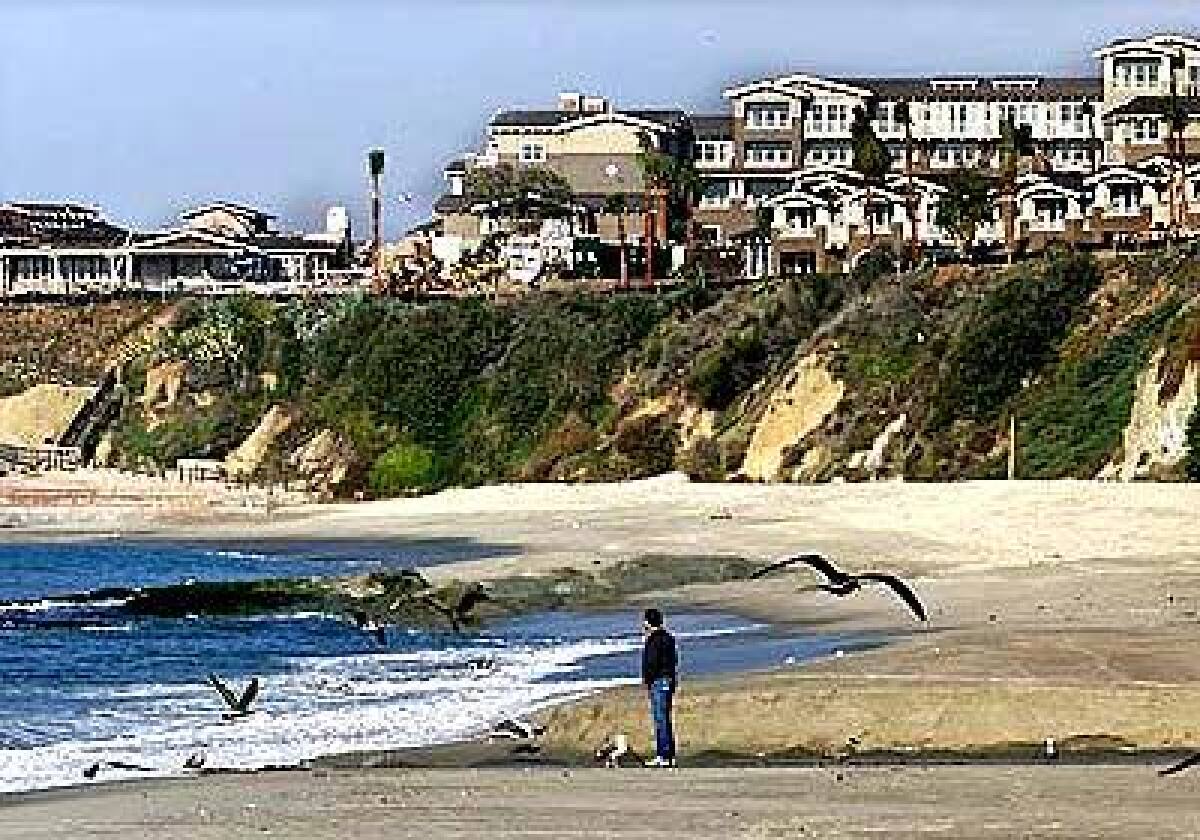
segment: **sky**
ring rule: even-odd
[[[426,219],[443,185],[440,167],[460,153],[479,148],[487,120],[498,108],[553,108],[559,91],[576,90],[610,96],[618,107],[671,107],[723,112],[722,88],[778,72],[854,75],[985,73],[1095,74],[1091,51],[1113,38],[1159,31],[1200,31],[1200,0],[1008,0],[986,3],[939,0],[724,0],[438,0],[434,2],[339,0],[0,0],[0,198],[74,199],[97,204],[115,221],[146,227],[170,226],[181,209],[213,199],[239,200],[275,212],[284,230],[315,229],[329,204],[349,205],[358,235],[367,233],[365,151],[374,145],[386,149],[385,215],[390,236]]]

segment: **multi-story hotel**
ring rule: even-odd
[[[705,185],[694,215],[708,240],[732,243],[757,230],[764,210],[774,217],[771,249],[746,248],[749,273],[843,270],[871,243],[915,237],[926,245],[949,245],[952,238],[935,224],[945,175],[965,167],[998,176],[1001,165],[1001,126],[1004,121],[1029,128],[1035,147],[1014,190],[1015,246],[1033,251],[1056,239],[1096,246],[1178,230],[1200,230],[1200,115],[1200,39],[1178,34],[1119,40],[1094,52],[1102,72],[1093,77],[1053,78],[1031,75],[912,78],[829,78],[801,72],[739,84],[725,90],[726,114],[689,115],[677,110],[620,110],[603,98],[564,94],[556,111],[502,111],[489,122],[487,148],[446,168],[449,191],[434,208],[441,222],[440,251],[449,257],[474,246],[488,230],[487,212],[471,201],[468,170],[504,162],[548,167],[565,177],[591,218],[583,227],[606,242],[616,241],[617,219],[604,211],[606,195],[623,194],[630,209],[623,228],[635,239],[642,235],[645,188],[636,158],[644,144],[668,153],[692,155]],[[871,189],[854,173],[851,123],[858,107],[874,113],[874,130],[890,151],[893,175]],[[978,231],[977,246],[999,245],[1005,234],[998,218]],[[1184,130],[1174,135],[1171,112],[1180,113]],[[918,200],[909,219],[909,177]],[[911,122],[896,119],[904,104]]]

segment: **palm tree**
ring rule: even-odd
[[[851,128],[854,160],[853,165],[855,170],[862,174],[866,184],[866,208],[869,247],[873,247],[874,243],[873,187],[882,181],[890,167],[890,157],[885,146],[876,134],[871,124],[874,108],[873,103],[869,102],[864,106],[856,108]]]
[[[618,227],[619,247],[620,251],[619,256],[619,286],[626,289],[629,284],[627,250],[626,216],[628,209],[628,201],[626,195],[622,193],[614,193],[605,199],[604,208],[605,212],[616,215]]]
[[[653,197],[654,209],[658,222],[657,226],[669,240],[673,221],[683,227],[675,230],[683,236],[675,236],[676,240],[682,239],[690,255],[694,244],[694,229],[691,218],[693,209],[703,189],[703,182],[691,154],[671,154],[657,150],[648,134],[641,137],[642,152],[638,155],[638,163],[649,193]],[[683,146],[690,150],[692,144],[686,141]]]
[[[1080,107],[1082,114],[1087,118],[1087,142],[1090,164],[1091,174],[1096,175],[1098,168],[1098,164],[1095,151],[1093,147],[1093,140],[1095,136],[1095,122],[1096,110],[1094,105],[1091,101],[1085,100]]]
[[[1000,133],[1001,175],[1001,193],[1003,197],[1003,209],[1005,232],[1005,242],[1007,261],[1011,264],[1014,258],[1015,246],[1015,194],[1018,169],[1021,158],[1032,153],[1033,149],[1032,131],[1029,125],[1017,125],[1012,118],[1005,118],[1001,123]]]
[[[1172,198],[1171,223],[1177,237],[1186,211],[1185,194],[1177,198],[1176,193],[1182,185],[1181,180],[1180,164],[1185,155],[1184,133],[1188,123],[1187,111],[1181,104],[1178,94],[1178,75],[1183,72],[1186,66],[1186,59],[1182,52],[1170,56],[1170,90],[1167,116],[1170,132],[1168,153],[1172,163],[1171,200]]]
[[[1183,135],[1188,123],[1188,114],[1177,95],[1173,92],[1166,107],[1166,117],[1169,129],[1168,140],[1168,155],[1171,161],[1171,179],[1170,188],[1171,210],[1171,224],[1174,234],[1178,236],[1178,229],[1181,225],[1184,203],[1177,194],[1181,185],[1180,161],[1183,156]]]
[[[910,222],[910,263],[916,265],[918,250],[918,231],[917,206],[914,183],[913,168],[913,138],[912,129],[913,123],[910,106],[908,100],[900,100],[894,104],[894,120],[905,127],[905,172],[907,183],[906,211]]]

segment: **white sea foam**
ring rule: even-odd
[[[111,598],[96,600],[44,599],[34,602],[13,602],[5,604],[0,604],[0,613],[10,612],[25,613],[49,612],[59,610],[84,607],[92,609],[108,609],[123,606],[129,602],[130,598]]]
[[[585,679],[580,674],[589,658],[636,651],[641,639],[629,636],[557,642],[551,638],[515,642],[483,636],[470,647],[286,660],[284,672],[265,679],[255,715],[231,725],[220,720],[220,698],[205,684],[138,685],[90,691],[87,698],[113,703],[113,711],[95,711],[84,720],[68,722],[53,733],[32,733],[36,742],[57,741],[34,749],[0,750],[0,793],[86,784],[82,771],[96,763],[120,762],[151,769],[145,772],[103,769],[94,781],[99,783],[137,777],[182,775],[187,757],[204,752],[209,767],[249,769],[271,765],[291,765],[323,755],[454,742],[482,735],[503,718],[516,717],[636,679]],[[677,634],[685,638],[724,636],[756,630],[761,624]],[[472,667],[485,659],[489,667]]]
[[[86,740],[77,738],[32,749],[0,750],[0,793],[86,783],[81,771],[95,763],[120,762],[152,769],[148,773],[104,769],[94,781],[103,782],[133,777],[180,775],[187,757],[203,751],[210,766],[240,768],[293,764],[325,754],[415,746],[464,740],[488,731],[497,721],[628,681],[572,679],[587,657],[628,651],[637,645],[633,640],[579,641],[548,649],[520,645],[501,650],[490,644],[455,650],[290,661],[290,671],[266,680],[256,715],[235,724],[222,723],[218,697],[204,685],[139,686],[94,693],[98,697],[134,702],[135,710],[93,715],[74,726],[87,732]],[[497,663],[491,671],[471,672],[467,661],[486,655]]]

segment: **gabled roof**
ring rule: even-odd
[[[1155,184],[1159,179],[1152,175],[1127,166],[1109,166],[1084,180],[1084,186],[1093,187],[1100,183],[1111,181],[1134,181],[1144,184]]]
[[[784,193],[771,197],[761,202],[765,206],[827,206],[829,201],[826,197],[801,189],[794,189]]]
[[[919,176],[912,176],[913,187],[919,192],[941,194],[946,192],[947,188],[935,182]],[[908,176],[898,173],[889,173],[885,178],[885,183],[893,189],[907,193],[908,187]]]
[[[1136,116],[1164,116],[1168,113],[1171,103],[1171,96],[1138,96],[1123,105],[1108,112],[1104,117],[1105,122],[1115,117]],[[1181,96],[1177,98],[1184,111],[1189,117],[1200,115],[1200,97],[1185,97]]]
[[[1040,178],[1036,180],[1027,182],[1017,192],[1018,198],[1022,199],[1050,195],[1078,200],[1082,198],[1079,191],[1049,179]]]
[[[223,211],[239,217],[250,218],[264,218],[269,219],[276,218],[273,214],[267,213],[255,207],[231,201],[216,201],[183,211],[180,215],[181,219],[188,220],[213,211]]]
[[[190,229],[177,229],[140,234],[134,237],[130,248],[137,250],[154,250],[162,248],[187,248],[189,243],[217,251],[233,250],[242,251],[248,250],[255,251],[260,250],[250,242],[223,236],[202,230]]]
[[[489,123],[491,127],[556,129],[562,131],[578,127],[608,122],[620,122],[654,130],[667,130],[686,123],[687,116],[682,110],[642,109],[615,111],[584,112],[553,110],[520,110],[502,111],[496,114]]]
[[[1101,59],[1126,52],[1143,51],[1164,54],[1168,54],[1179,46],[1200,51],[1200,39],[1193,35],[1178,33],[1157,33],[1141,38],[1125,38],[1117,39],[1094,52],[1094,58]]]
[[[728,88],[723,93],[724,98],[733,99],[761,92],[774,91],[788,96],[805,95],[807,89],[813,88],[824,91],[842,93],[849,96],[868,97],[873,93],[868,89],[837,80],[803,73],[797,73],[783,76],[762,79]]]

